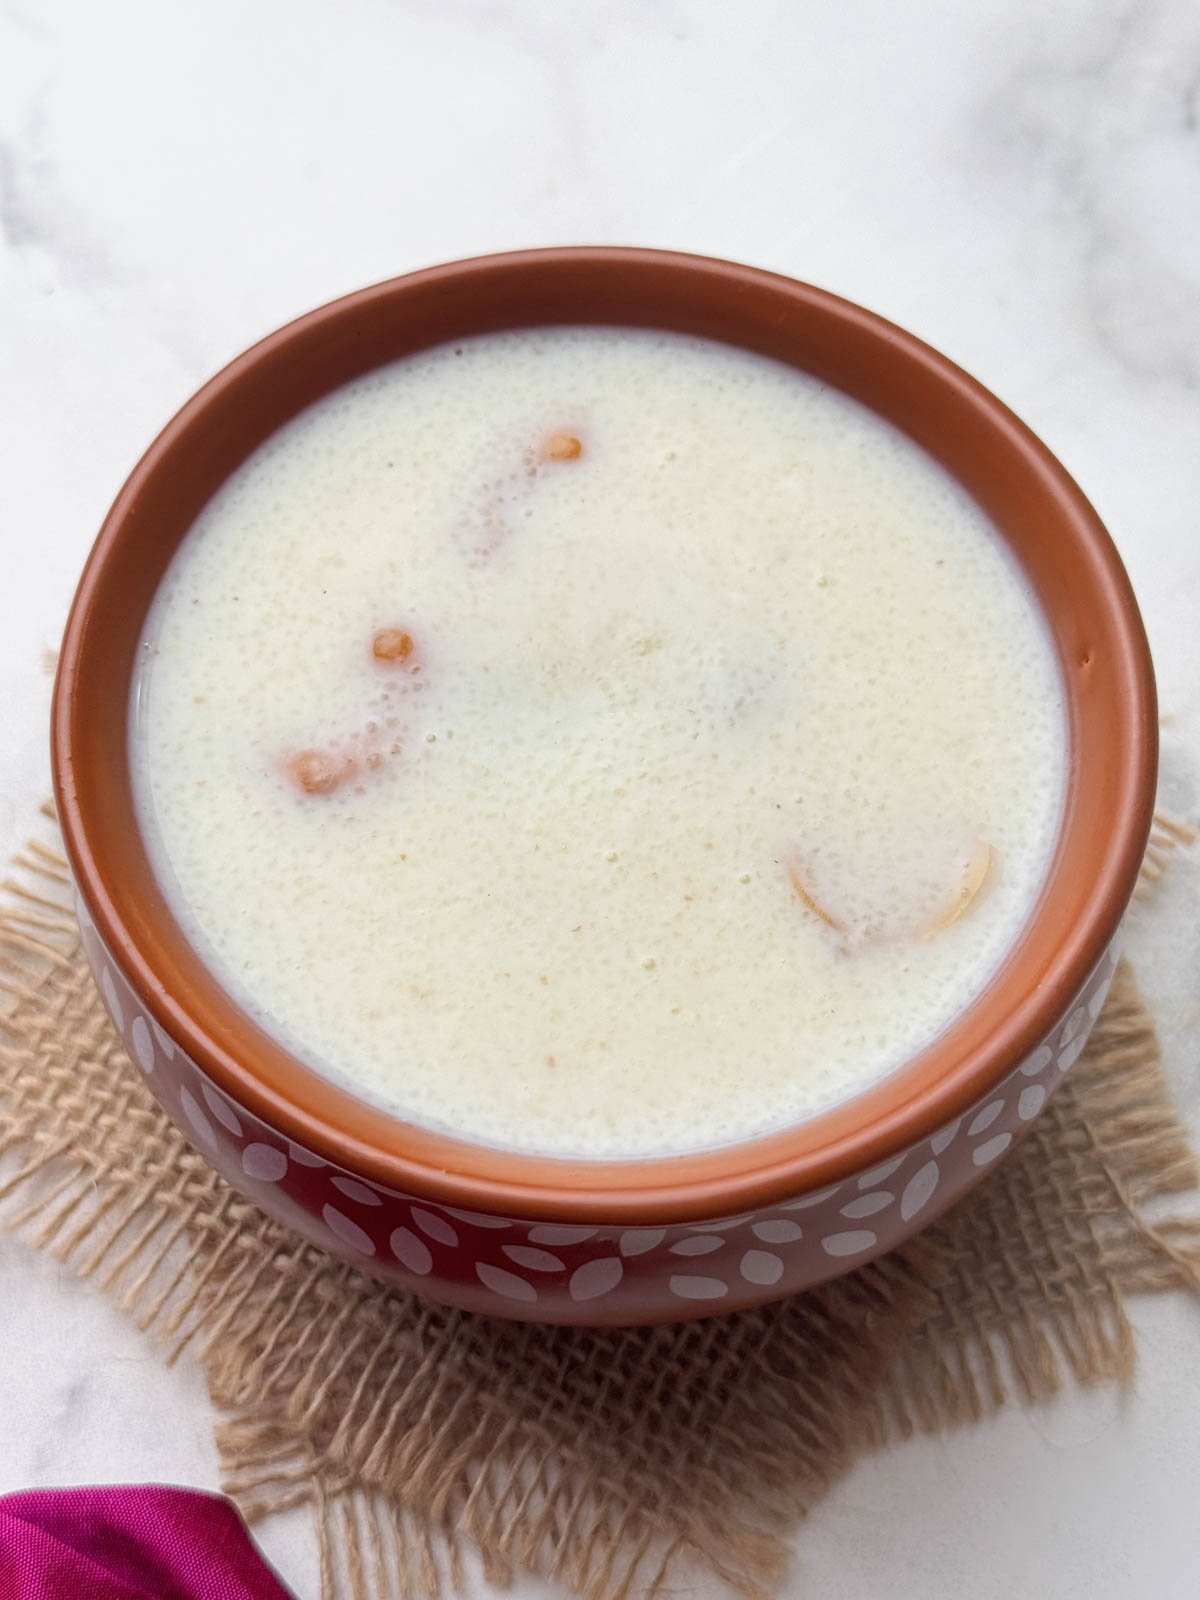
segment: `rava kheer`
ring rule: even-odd
[[[1004,546],[970,498],[912,442],[845,396],[779,363],[699,339],[620,328],[521,330],[440,347],[371,373],[302,414],[260,447],[206,507],[170,567],[149,618],[134,706],[135,791],[155,867],[181,926],[240,1006],[319,1071],[401,1116],[475,1141],[555,1155],[609,1158],[695,1150],[778,1129],[869,1086],[928,1042],[980,991],[1017,937],[1045,877],[1060,817],[1067,744],[1057,667],[1038,609]]]

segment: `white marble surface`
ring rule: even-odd
[[[104,508],[149,437],[202,378],[262,332],[329,296],[436,259],[538,242],[643,242],[736,256],[827,285],[910,326],[975,372],[1041,432],[1092,495],[1124,551],[1148,619],[1167,713],[1164,794],[1178,812],[1196,815],[1200,749],[1200,11],[1193,0],[739,0],[341,0],[210,0],[186,7],[156,0],[0,0],[0,851],[9,852],[45,790],[46,651],[57,638],[75,578]],[[803,1527],[789,1593],[824,1597],[1192,1597],[1200,1587],[1200,1313],[1174,1299],[1138,1307],[1142,1360],[1132,1394],[1079,1397],[865,1461]],[[211,1486],[216,1471],[206,1394],[194,1367],[168,1368],[111,1306],[17,1242],[0,1238],[0,1341],[5,1357],[0,1486],[151,1477]],[[1162,1018],[1170,1070],[1194,1126],[1200,1127],[1199,871],[1180,870],[1133,939]],[[308,1531],[294,1518],[265,1529],[264,1545],[301,1596],[316,1593]]]

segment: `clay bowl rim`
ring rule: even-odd
[[[812,1193],[881,1165],[961,1115],[1046,1039],[1108,946],[1132,892],[1152,819],[1157,757],[1156,701],[1148,644],[1125,570],[1102,524],[1065,469],[1008,408],[947,358],[883,318],[824,290],[735,262],[654,250],[581,246],[483,256],[394,278],[325,304],[270,334],[219,371],[168,421],[119,492],[88,559],[68,620],[53,697],[52,740],[55,797],[72,872],[99,933],[150,1015],[218,1087],[285,1137],[382,1186],[471,1211],[544,1220],[650,1225],[732,1215]],[[192,494],[187,522],[231,467],[213,474],[214,438],[243,457],[284,419],[336,383],[321,378],[306,397],[303,379],[336,358],[351,376],[401,352],[495,327],[574,322],[683,328],[780,355],[865,398],[940,458],[993,514],[1016,493],[1040,532],[1021,560],[1052,561],[1045,580],[1031,573],[1058,646],[1071,724],[1066,812],[1050,877],[1017,945],[986,989],[937,1039],[889,1077],[812,1119],[758,1138],[694,1154],[614,1162],[531,1156],[477,1145],[392,1118],[315,1074],[252,1023],[221,991],[170,916],[150,870],[133,815],[125,741],[133,654],[148,598],[131,599],[150,552],[161,568],[183,532],[144,548],[147,519]]]

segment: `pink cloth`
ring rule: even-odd
[[[0,1497],[0,1600],[292,1600],[291,1595],[259,1556],[234,1505],[221,1496],[165,1486],[141,1485],[32,1490]]]

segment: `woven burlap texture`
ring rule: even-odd
[[[1153,1027],[1124,964],[1085,1055],[1016,1152],[963,1205],[907,1248],[819,1290],[759,1311],[682,1325],[617,1331],[519,1327],[427,1305],[333,1261],[264,1216],[216,1176],[159,1109],[111,1030],[81,956],[61,854],[44,839],[17,859],[0,920],[0,1211],[6,1223],[112,1294],[175,1357],[190,1347],[202,1362],[223,1420],[218,1433],[227,1486],[250,1519],[303,1503],[315,1513],[326,1596],[367,1600],[435,1592],[458,1581],[463,1539],[475,1545],[493,1582],[536,1571],[593,1600],[656,1592],[703,1568],[746,1596],[770,1595],[782,1572],[794,1523],[858,1452],[911,1428],[937,1428],[982,1417],[1009,1397],[1047,1398],[1066,1380],[1127,1380],[1135,1353],[1124,1301],[1132,1293],[1200,1284],[1200,1224],[1161,1202],[1197,1183],[1196,1167],[1165,1090]],[[1153,874],[1184,831],[1164,823],[1156,830]]]

